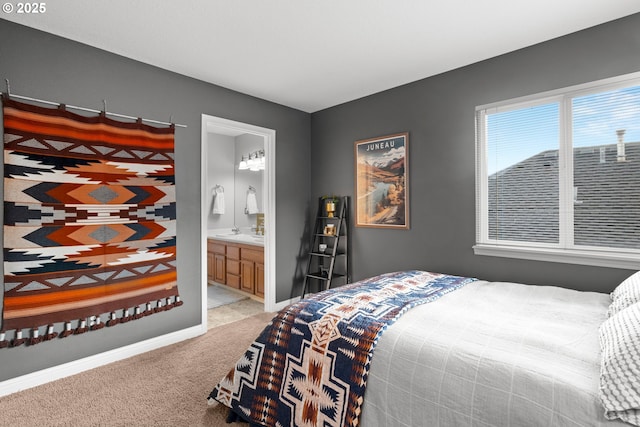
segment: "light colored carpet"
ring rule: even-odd
[[[65,426],[74,427],[167,426],[246,427],[246,424],[225,424],[227,409],[221,405],[207,406],[207,397],[215,385],[228,373],[251,342],[256,338],[272,317],[271,313],[264,313],[212,329],[202,336],[149,352],[27,390],[0,398],[0,427],[54,427]]]
[[[227,287],[223,285],[215,284],[209,284],[207,287],[207,308],[210,309],[221,306],[230,304],[241,300],[248,299],[248,297],[238,292],[235,292]]]

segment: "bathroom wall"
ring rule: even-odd
[[[235,181],[234,177],[235,169],[234,165],[235,159],[235,138],[232,136],[210,133],[207,136],[207,142],[211,148],[207,152],[207,183],[206,194],[209,195],[207,210],[208,214],[207,219],[207,229],[232,228],[234,225],[234,216],[235,208],[234,203]],[[221,185],[224,190],[224,205],[225,209],[223,214],[214,214],[212,211],[216,185]]]
[[[245,210],[249,185],[256,189],[256,198],[259,212],[264,212],[263,203],[263,198],[264,192],[263,188],[264,176],[264,171],[238,170],[237,166],[241,160],[242,156],[256,151],[264,149],[264,141],[262,137],[249,134],[236,136],[235,141],[236,152],[235,159],[235,190],[234,194],[235,200],[235,222],[237,226],[241,228],[255,226],[256,222],[256,214],[247,215]]]

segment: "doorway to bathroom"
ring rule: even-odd
[[[264,246],[264,287],[263,291],[264,311],[274,311],[276,307],[275,294],[275,130],[213,116],[202,114],[201,151],[201,189],[201,242],[202,324],[207,325],[208,258],[207,253],[212,241],[208,239],[208,231],[215,229],[214,240],[223,240],[234,246],[234,239],[254,239]],[[238,174],[239,159],[248,161],[250,156],[252,160],[259,159],[262,163],[261,179],[252,181]],[[213,163],[217,171],[213,183],[210,171]],[[240,247],[244,244],[253,242],[239,242]],[[218,204],[214,205],[217,196]],[[221,170],[227,170],[225,175]]]

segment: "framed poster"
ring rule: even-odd
[[[404,229],[409,229],[408,170],[408,133],[400,133],[371,139],[356,141],[354,145],[355,162],[356,226]]]

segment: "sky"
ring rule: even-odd
[[[559,146],[560,126],[558,116],[562,105],[558,102],[551,103],[487,115],[488,143],[488,175],[492,174],[546,150],[557,150]],[[625,129],[624,142],[640,142],[640,85],[626,88],[572,98],[573,117],[572,122],[572,137],[573,147],[584,147],[611,144],[616,144],[618,140],[616,130]]]

